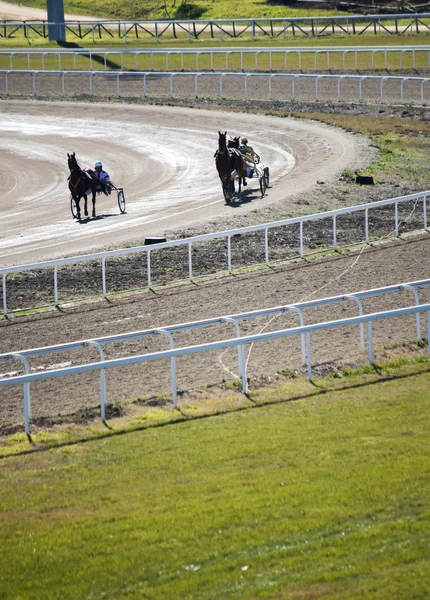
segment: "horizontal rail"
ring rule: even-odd
[[[100,98],[111,97],[131,99],[160,98],[222,98],[294,101],[298,99],[319,102],[321,95],[321,82],[330,82],[330,89],[325,91],[324,100],[330,102],[370,102],[424,105],[430,102],[430,78],[412,76],[335,74],[321,73],[246,72],[237,71],[221,72],[202,71],[198,72],[174,71],[81,71],[10,70],[0,70],[0,97],[61,98],[74,98],[78,97]],[[249,82],[258,77],[263,83],[257,91],[252,91]],[[378,84],[377,90],[366,93],[365,83],[374,82]],[[225,83],[230,78],[236,78],[234,89],[226,91]],[[175,84],[178,77],[189,80],[176,92]],[[301,81],[308,81],[306,90],[297,91],[297,84]],[[217,80],[215,86],[207,87],[208,78]],[[49,92],[45,91],[47,77],[51,78]],[[166,81],[161,90],[153,82]],[[76,77],[87,78],[86,82],[76,81]],[[354,89],[344,86],[355,81]],[[409,92],[405,100],[405,89],[409,86]],[[281,82],[276,90],[273,84],[277,82]],[[30,77],[30,83],[26,84],[25,77]],[[389,83],[393,85],[386,91]],[[411,83],[416,86],[410,89]]]
[[[58,290],[58,267],[83,262],[102,260],[102,288],[104,292],[104,298],[108,296],[106,284],[106,259],[130,255],[143,252],[147,254],[146,262],[148,271],[147,286],[152,288],[151,267],[151,253],[166,248],[185,246],[191,247],[197,243],[218,239],[229,239],[237,235],[241,235],[300,224],[299,239],[299,252],[298,256],[303,257],[305,253],[304,246],[304,224],[323,219],[331,219],[333,223],[333,249],[337,247],[336,243],[337,219],[340,215],[352,214],[356,212],[364,212],[365,229],[362,241],[368,243],[370,238],[369,216],[372,210],[383,207],[394,206],[393,227],[394,235],[399,236],[399,224],[398,205],[408,201],[422,202],[423,224],[423,229],[427,230],[427,198],[430,194],[430,190],[422,192],[375,202],[358,205],[294,218],[207,234],[145,246],[141,246],[101,252],[15,266],[0,268],[0,274],[2,278],[3,314],[8,314],[7,299],[7,275],[16,273],[45,268],[54,268],[54,288]],[[268,238],[266,234],[264,243],[267,262],[269,258],[269,245]],[[188,252],[190,280],[192,280],[192,253]],[[227,264],[231,266],[231,248],[229,243],[228,248]],[[58,304],[57,293],[54,304]]]
[[[238,313],[196,321],[124,333],[77,341],[68,343],[23,350],[0,354],[0,361],[12,359],[18,354],[27,358],[53,353],[85,348],[92,342],[102,345],[127,341],[159,334],[162,331],[173,333],[225,323],[226,320],[242,321],[285,313],[294,308],[302,310],[331,305],[337,303],[356,299],[360,300],[407,290],[417,290],[430,286],[430,279],[408,282],[345,294],[314,300],[295,303],[247,312]]]
[[[148,37],[158,40],[162,37],[186,38],[191,39],[208,38],[231,39],[246,37],[253,39],[264,36],[275,38],[315,37],[340,34],[345,35],[360,35],[364,33],[380,36],[381,34],[404,35],[412,35],[428,29],[429,13],[408,14],[348,15],[313,17],[299,17],[222,19],[172,20],[168,19],[147,21],[96,20],[92,21],[69,20],[62,24],[42,20],[20,21],[0,20],[0,37],[12,37],[19,32],[28,38],[35,36],[47,38],[49,27],[61,25],[70,39],[117,37],[125,42],[130,38],[138,39]]]
[[[73,70],[83,71],[82,59],[89,61],[89,70],[94,70],[94,64],[99,70],[101,64],[105,71],[125,70],[124,61],[128,60],[136,70],[141,70],[142,61],[146,69],[150,66],[151,71],[172,70],[172,59],[180,59],[179,64],[174,70],[184,71],[191,68],[197,70],[214,70],[214,58],[217,62],[217,68],[220,69],[220,58],[224,60],[224,70],[232,67],[232,58],[236,57],[236,69],[245,70],[255,69],[286,70],[291,66],[291,57],[295,57],[296,69],[304,69],[304,61],[308,58],[307,69],[314,68],[325,69],[345,68],[347,60],[353,59],[353,63],[349,68],[357,69],[394,68],[402,69],[406,68],[429,67],[430,46],[396,46],[364,47],[354,48],[349,46],[333,47],[253,48],[207,48],[191,49],[187,48],[138,50],[132,49],[80,49],[76,50],[30,49],[0,50],[0,57],[8,57],[9,70],[47,69],[47,59],[56,61],[58,70],[63,70],[65,61],[73,60]],[[266,63],[262,63],[261,57],[266,57]],[[160,61],[160,58],[164,59],[164,67]],[[24,57],[26,66],[21,65]]]
[[[246,365],[244,348],[245,344],[250,344],[298,335],[306,336],[307,362],[307,378],[312,381],[311,338],[311,333],[329,330],[340,327],[368,324],[368,355],[370,364],[374,364],[372,323],[377,320],[427,312],[427,326],[428,340],[430,340],[430,304],[421,305],[353,317],[349,318],[263,333],[170,350],[109,360],[103,359],[99,362],[68,367],[55,370],[17,376],[8,379],[0,380],[0,387],[7,387],[13,385],[24,384],[24,411],[27,416],[31,411],[28,400],[30,390],[28,386],[31,382],[40,381],[66,376],[98,371],[100,375],[101,409],[101,418],[105,420],[106,384],[104,376],[106,369],[165,359],[171,359],[171,368],[173,395],[175,408],[177,407],[176,394],[176,359],[182,356],[234,347],[238,347],[239,370],[242,381],[242,389],[246,392],[247,386]],[[25,427],[26,433],[29,433],[29,418],[26,416]],[[427,350],[430,354],[430,343]]]

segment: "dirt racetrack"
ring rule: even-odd
[[[209,220],[215,217],[238,217],[238,208],[225,206],[213,156],[217,144],[218,130],[247,135],[270,168],[272,189],[264,199],[257,198],[239,208],[241,212],[264,208],[272,203],[285,202],[297,192],[314,189],[319,178],[327,181],[343,168],[363,166],[376,154],[363,138],[319,123],[241,113],[231,113],[175,107],[13,102],[0,102],[0,218],[3,225],[0,232],[0,266],[10,266],[98,250],[114,245],[120,247],[131,240],[140,240],[149,235],[168,235],[170,230]],[[127,214],[120,216],[115,197],[98,196],[96,220],[78,222],[72,219],[69,207],[67,152],[75,151],[81,166],[92,166],[94,160],[101,159],[116,185],[124,187],[127,203]]]
[[[159,107],[137,107],[5,102],[0,105],[1,124],[6,135],[0,140],[3,190],[2,211],[1,247],[4,264],[18,264],[24,256],[30,260],[109,245],[119,245],[130,238],[206,221],[216,217],[234,222],[239,207],[226,207],[220,197],[219,183],[213,171],[214,130],[223,129],[246,134],[253,139],[272,168],[274,182],[268,196],[239,208],[245,211],[266,206],[270,202],[287,204],[297,192],[308,190],[310,204],[318,177],[326,181],[344,167],[364,165],[376,154],[363,138],[311,122],[234,113],[222,113]],[[17,317],[0,322],[0,353],[190,321],[420,279],[429,278],[430,242],[427,236],[347,255],[340,255],[207,282],[161,290],[109,301],[87,304],[41,314]],[[98,206],[103,218],[80,225],[65,214],[64,183],[67,172],[65,152],[79,148],[84,161],[89,163],[102,152],[113,179],[126,187],[129,211],[124,217],[114,208]],[[41,382],[32,385],[33,422],[42,426],[97,405],[99,395],[97,374]],[[169,398],[170,374],[168,361],[110,371],[107,375],[108,400],[112,405],[124,400],[166,392]],[[234,351],[178,359],[178,386],[184,390],[232,379],[237,375],[237,358]],[[312,336],[312,355],[315,373],[323,373],[338,365],[367,361],[359,349],[359,328]],[[301,368],[299,340],[255,344],[249,356],[248,374],[252,379]],[[415,320],[411,317],[375,324],[375,343],[379,358],[384,356],[383,344],[390,345],[415,338]],[[22,387],[0,388],[0,432],[7,433],[23,426]],[[46,369],[98,360],[97,352],[91,349],[31,359],[31,369]],[[168,348],[163,335],[151,339],[107,346],[107,359]],[[227,325],[174,335],[176,347],[233,336],[232,325]],[[285,315],[269,322],[260,319],[243,323],[242,334],[279,329],[297,324],[297,316]],[[356,315],[354,303],[345,303],[332,308],[309,311],[305,317],[308,323]],[[411,305],[411,293],[404,292],[365,302],[366,312]],[[9,361],[1,366],[0,377],[22,371],[20,362]],[[430,302],[430,291],[420,291],[420,300]],[[423,316],[421,325],[422,337],[427,330],[427,319]],[[18,189],[26,189],[26,195],[17,203]],[[275,142],[268,144],[268,132]],[[36,182],[37,198],[32,197]]]

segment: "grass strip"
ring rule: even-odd
[[[130,432],[7,459],[0,464],[0,527],[3,552],[0,559],[0,586],[4,598],[241,598],[355,598],[364,594],[377,598],[424,597],[429,593],[428,530],[429,505],[428,448],[430,374],[427,363],[404,362],[380,368],[388,377],[370,372],[323,380],[308,394],[294,401],[286,389],[253,393],[248,401],[250,408],[207,419],[192,419],[163,427]]]

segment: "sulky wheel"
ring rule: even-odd
[[[122,188],[118,190],[118,205],[121,213],[125,213],[126,209],[126,205],[124,193]]]
[[[263,175],[265,179],[266,188],[269,188],[270,176],[269,167],[265,167],[264,170],[264,175]]]
[[[262,197],[264,197],[266,190],[266,178],[264,172],[263,174],[259,179],[260,188]]]
[[[74,198],[71,195],[70,201],[70,205],[71,211],[73,218],[78,218],[78,212],[77,205]]]

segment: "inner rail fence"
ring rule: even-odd
[[[25,430],[28,435],[30,431],[29,425],[31,417],[30,382],[50,379],[68,375],[76,375],[93,371],[100,371],[100,395],[101,417],[105,421],[106,392],[105,369],[113,368],[165,359],[170,359],[173,401],[173,406],[177,407],[176,359],[182,356],[236,347],[238,351],[238,362],[240,378],[242,382],[242,389],[246,394],[247,388],[247,380],[246,345],[276,339],[300,335],[305,337],[307,374],[308,380],[312,381],[311,333],[329,330],[346,326],[360,325],[360,345],[361,343],[361,326],[367,323],[368,335],[368,359],[370,364],[374,364],[374,356],[372,323],[377,320],[404,316],[412,314],[417,315],[427,312],[427,339],[430,340],[430,303],[419,306],[414,306],[331,321],[252,335],[158,352],[132,356],[118,359],[104,360],[101,352],[101,362],[92,363],[13,377],[6,379],[0,379],[0,387],[23,384],[24,388],[24,416]],[[26,357],[15,355],[26,363]],[[427,349],[430,355],[430,342]]]
[[[303,101],[351,102],[425,105],[430,103],[430,78],[383,75],[345,75],[300,73],[184,72],[88,71],[52,71],[0,70],[0,97],[61,98],[80,100],[89,98],[106,99],[116,98],[120,99],[183,98],[206,98],[237,100]]]
[[[65,24],[40,20],[18,21],[0,20],[0,38],[11,38],[22,36],[28,39],[35,38],[48,38],[50,28],[61,31],[68,41],[106,39],[116,38],[126,42],[133,39],[147,39],[158,40],[162,38],[205,39],[226,39],[249,38],[254,39],[267,37],[286,39],[300,37],[324,37],[332,35],[413,35],[430,30],[430,13],[415,14],[400,14],[370,15],[279,18],[216,19],[139,21],[101,20],[89,21],[67,20]]]
[[[348,47],[331,47],[258,48],[210,48],[190,49],[185,48],[140,50],[132,49],[91,49],[69,50],[35,49],[0,50],[0,68],[12,70],[96,70],[179,71],[224,70],[257,71],[261,70],[314,69],[417,69],[430,67],[430,46]]]
[[[338,242],[338,219],[343,216],[362,212],[362,236],[353,243],[370,243],[372,235],[371,214],[378,208],[393,207],[392,234],[397,238],[400,234],[399,205],[412,201],[414,215],[422,215],[422,229],[428,232],[428,206],[427,199],[430,194],[430,190],[414,194],[305,216],[241,228],[169,241],[163,243],[102,252],[4,268],[0,269],[2,284],[3,316],[8,315],[7,290],[7,276],[40,269],[53,269],[53,306],[60,306],[59,281],[59,269],[64,266],[93,261],[101,261],[101,282],[103,298],[108,298],[107,280],[106,276],[108,259],[114,259],[135,254],[146,254],[146,286],[149,290],[153,287],[151,261],[153,254],[167,248],[186,247],[188,251],[188,279],[191,283],[194,279],[193,268],[193,247],[200,243],[220,239],[226,240],[227,250],[227,270],[230,275],[233,269],[232,237],[259,232],[264,232],[264,253],[266,266],[271,265],[270,256],[269,231],[276,228],[298,227],[298,252],[290,258],[302,258],[313,253],[310,249],[305,250],[306,233],[305,226],[317,221],[328,219],[331,224],[331,243],[323,249],[334,250],[341,248]],[[355,228],[360,236],[360,227],[358,223]]]

